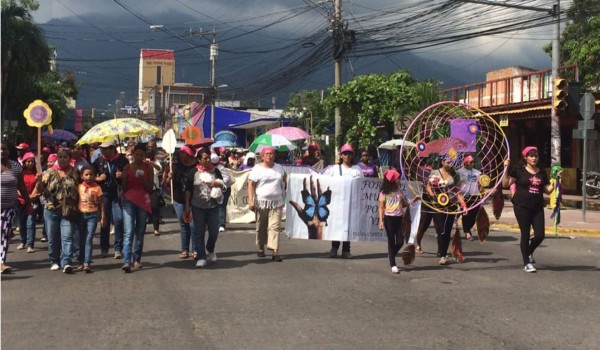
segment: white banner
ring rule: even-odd
[[[378,211],[379,207],[378,199],[382,180],[370,178],[353,178],[321,176],[291,175],[289,180],[287,209],[288,213],[285,228],[288,235],[293,238],[350,241],[388,241],[385,231],[379,229]],[[410,208],[412,222],[409,243],[413,244],[420,218],[420,200]],[[401,185],[406,197],[410,201],[414,196],[407,189],[407,185],[404,181]],[[419,188],[417,184],[413,184],[415,188]]]

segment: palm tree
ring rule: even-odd
[[[22,120],[21,113],[34,98],[35,84],[37,78],[50,70],[49,60],[51,51],[45,40],[41,29],[33,23],[32,17],[27,9],[12,2],[3,3],[1,14],[1,30],[2,34],[1,47],[1,95],[2,115],[3,119]]]

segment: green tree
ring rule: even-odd
[[[382,142],[382,137],[378,129],[383,128],[388,138],[393,138],[394,124],[399,121],[405,126],[421,110],[432,103],[439,101],[440,97],[437,93],[438,83],[432,80],[418,81],[406,70],[400,70],[388,75],[374,74],[359,76],[337,89],[332,89],[329,96],[325,100],[325,107],[327,107],[330,123],[333,119],[333,111],[337,105],[340,109],[342,117],[342,135],[344,139],[339,142],[350,142],[363,148]]]
[[[1,93],[2,113],[3,120],[16,120],[23,131],[29,131],[22,113],[33,100],[40,99],[48,103],[53,112],[53,126],[60,127],[67,111],[66,98],[77,98],[78,90],[73,73],[67,72],[61,76],[56,72],[51,70],[50,61],[52,50],[47,44],[40,28],[33,23],[29,9],[35,10],[39,6],[35,0],[3,0],[1,18],[2,39],[1,76],[2,89]]]
[[[568,22],[562,33],[560,44],[561,65],[565,65],[578,64],[580,71],[580,76],[585,90],[600,90],[600,20],[598,2],[597,0],[573,0],[571,5],[567,11],[567,18]],[[551,55],[552,45],[550,44],[544,48],[545,52]]]
[[[294,126],[304,129],[311,134],[322,134],[326,133],[327,126],[320,122],[324,119],[325,112],[323,104],[321,100],[322,91],[318,90],[307,90],[299,93],[291,93],[289,101],[284,111],[285,115],[290,116],[295,119]]]

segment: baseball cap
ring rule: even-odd
[[[26,150],[29,150],[29,145],[26,143],[22,143],[18,145],[15,147],[18,149]]]
[[[345,144],[341,147],[340,151],[341,153],[348,152],[354,153],[353,147],[349,144]]]
[[[116,143],[113,141],[106,141],[102,143],[101,143],[99,147],[102,148],[116,147]]]
[[[24,162],[29,159],[35,159],[35,156],[33,152],[28,152],[23,155],[22,160]]]
[[[192,157],[196,156],[195,155],[195,153],[192,149],[192,148],[186,145],[183,145],[179,150],[179,151],[184,153]]]

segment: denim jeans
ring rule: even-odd
[[[50,259],[52,264],[59,264],[63,267],[71,264],[71,258],[73,251],[73,245],[72,247],[73,237],[74,223],[62,217],[62,213],[60,211],[52,209],[44,209],[44,217],[48,238],[48,250]],[[61,248],[62,250],[62,260],[61,257]]]
[[[196,245],[195,234],[193,234],[195,231],[194,219],[189,223],[184,222],[183,220],[184,204],[174,201],[173,206],[177,216],[180,227],[181,245],[181,250],[186,252],[190,251],[190,240],[191,242],[191,252],[197,252]]]
[[[19,226],[21,242],[27,247],[33,248],[35,240],[36,220],[37,207],[34,207],[32,214],[28,214],[25,206],[20,204],[18,205],[19,211]]]
[[[140,262],[143,249],[144,236],[146,228],[146,222],[148,214],[145,210],[139,207],[126,199],[124,199],[123,206],[124,240],[123,238],[123,252],[124,264],[131,264],[132,260],[131,256],[132,252],[132,245],[134,246],[133,251],[133,261]],[[135,238],[135,243],[132,242]]]
[[[215,207],[210,209],[203,209],[192,206],[193,219],[195,226],[194,236],[196,237],[196,243],[198,254],[198,259],[206,259],[206,251],[210,252],[214,252],[216,242],[218,237],[219,229],[219,207]],[[208,239],[205,246],[205,232],[208,225]]]
[[[231,189],[226,189],[228,190],[224,192],[224,198],[222,204],[219,205],[219,226],[226,227],[226,209],[229,199],[231,195]]]
[[[114,246],[114,252],[121,252],[123,247],[123,235],[124,231],[123,220],[123,207],[119,200],[117,193],[104,193],[103,197],[105,212],[105,220],[107,224],[100,229],[100,246],[102,252],[108,252],[110,244],[110,224],[113,223],[115,231]]]
[[[82,251],[80,251],[79,258],[79,263],[89,265],[91,262],[93,247],[93,236],[96,230],[99,217],[99,212],[84,213],[81,213],[79,224],[80,247],[84,247]]]

